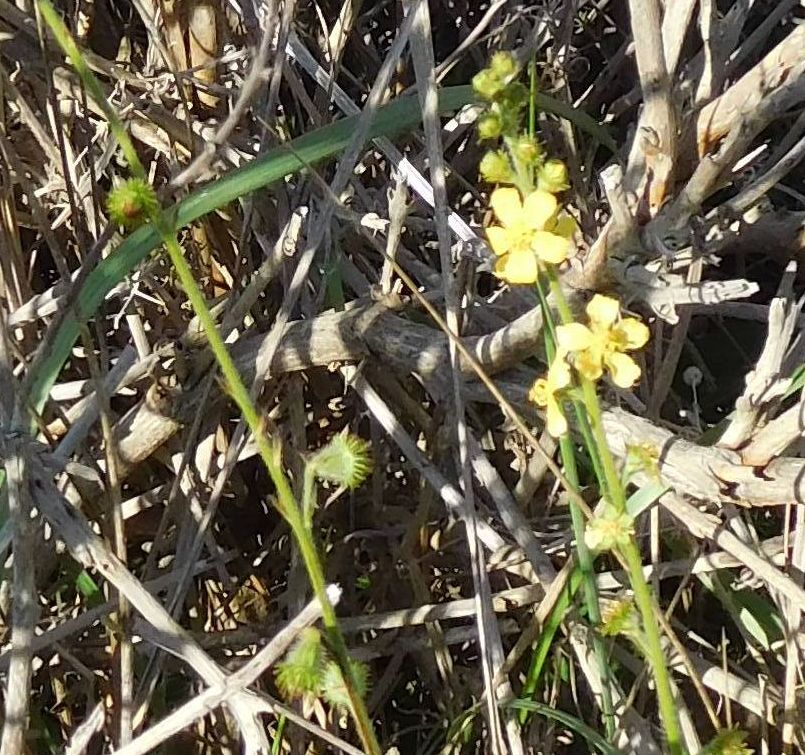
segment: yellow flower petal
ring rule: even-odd
[[[589,380],[596,381],[602,376],[603,371],[601,355],[599,349],[588,349],[575,354],[574,365],[579,373]]]
[[[571,383],[571,375],[569,366],[562,356],[558,355],[549,368],[547,380],[548,384],[553,392],[566,388]]]
[[[578,229],[578,225],[573,217],[569,215],[563,215],[558,218],[551,232],[566,239],[571,240]]]
[[[553,219],[558,207],[558,201],[554,195],[542,190],[536,190],[525,197],[522,207],[523,218],[530,228],[540,230],[544,229],[547,223]]]
[[[560,325],[556,327],[557,342],[560,350],[566,353],[572,351],[581,351],[590,347],[593,342],[593,334],[587,327],[580,323],[571,323],[564,325]]]
[[[496,216],[504,226],[515,226],[520,222],[523,214],[523,206],[520,194],[516,188],[510,187],[496,188],[490,196],[490,205]]]
[[[616,385],[622,388],[630,388],[639,380],[641,372],[640,368],[634,360],[628,355],[618,352],[613,352],[604,357],[613,381]]]
[[[528,398],[531,401],[542,407],[546,406],[548,402],[549,392],[548,381],[544,378],[539,378],[534,383],[529,391]]]
[[[558,402],[555,399],[548,402],[547,407],[546,424],[549,434],[554,437],[559,437],[565,434],[568,428],[566,419]]]
[[[511,247],[512,243],[512,235],[508,230],[500,226],[491,226],[486,228],[486,233],[491,247],[495,254],[499,256],[507,253]]]
[[[536,282],[538,275],[538,264],[536,256],[529,250],[515,251],[498,258],[495,264],[495,275],[512,284],[530,284]]]
[[[616,299],[598,294],[596,294],[587,306],[586,310],[592,323],[604,326],[611,326],[616,322],[620,309],[620,304]]]
[[[649,328],[636,318],[625,318],[613,327],[612,336],[613,340],[617,342],[619,350],[631,350],[641,348],[649,339]]]
[[[570,244],[568,240],[560,236],[544,231],[534,231],[531,243],[534,253],[542,260],[554,264],[559,264],[567,259],[570,251]]]

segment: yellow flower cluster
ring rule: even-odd
[[[500,185],[491,192],[489,203],[496,221],[486,229],[489,244],[496,257],[494,271],[498,277],[510,284],[540,284],[541,275],[551,280],[554,266],[563,264],[572,254],[576,222],[562,207],[555,194],[567,188],[567,168],[560,160],[548,159],[533,133],[526,134],[520,125],[527,96],[525,88],[515,80],[518,65],[510,54],[499,54],[473,80],[475,91],[489,104],[478,125],[481,139],[501,139],[503,149],[490,149],[481,161],[481,175],[486,180]],[[562,392],[572,386],[572,369],[585,380],[598,381],[606,371],[618,387],[629,388],[640,378],[640,368],[627,353],[645,345],[649,334],[645,325],[633,318],[621,318],[619,301],[597,294],[587,306],[588,324],[568,322],[556,328],[556,356],[546,375],[535,382],[529,393],[529,399],[547,410],[547,430],[555,437],[564,435],[568,428],[562,407]]]
[[[596,294],[586,308],[590,324],[571,323],[557,327],[557,353],[545,378],[538,379],[531,388],[529,398],[538,405],[547,409],[547,430],[555,438],[567,433],[567,423],[561,407],[561,391],[571,384],[570,364],[583,378],[593,381],[600,379],[606,369],[615,384],[623,388],[629,388],[637,382],[641,374],[639,366],[626,352],[640,348],[647,342],[649,335],[648,328],[636,318],[620,318],[620,303],[616,299]]]

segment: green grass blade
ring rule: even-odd
[[[598,733],[577,717],[565,712],[535,701],[517,699],[508,703],[507,707],[534,712],[544,717],[558,722],[575,732],[600,752],[606,755],[620,755],[620,751],[608,742]]]
[[[253,162],[199,189],[167,212],[172,219],[175,231],[205,215],[251,192],[340,153],[348,145],[359,116],[352,116],[299,137],[288,144],[275,148]],[[134,232],[88,276],[61,324],[51,350],[31,384],[30,403],[38,412],[42,411],[50,391],[78,336],[80,325],[92,317],[112,288],[121,282],[148,254],[161,245],[159,235],[152,225],[146,225]],[[370,137],[388,136],[415,128],[421,119],[421,110],[416,97],[398,99],[380,109],[370,130]],[[474,97],[470,87],[463,86],[443,89],[440,94],[440,111],[455,110],[473,101]]]
[[[167,211],[174,220],[174,230],[179,229],[203,216],[245,195],[301,170],[338,154],[347,147],[360,115],[348,117],[299,137],[287,144],[275,148],[253,162],[197,190],[180,203]],[[50,352],[31,383],[30,404],[38,412],[42,411],[50,391],[70,353],[79,333],[79,326],[93,316],[111,289],[118,284],[152,251],[161,244],[155,229],[148,224],[133,233],[88,276],[61,325]],[[369,133],[370,139],[413,130],[421,121],[421,111],[417,97],[403,97],[384,106],[378,111]],[[547,95],[537,94],[537,106],[541,109],[567,119],[588,132],[601,143],[614,151],[616,146],[606,130],[587,114]],[[439,93],[439,112],[456,110],[476,100],[471,85],[444,88]]]

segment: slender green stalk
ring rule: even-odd
[[[662,648],[659,626],[655,618],[655,603],[644,575],[640,553],[634,538],[630,538],[627,545],[621,548],[638,609],[641,614],[646,641],[646,655],[654,675],[659,707],[669,748],[672,755],[683,755],[684,751],[669,674]],[[579,374],[583,403],[586,410],[594,446],[598,455],[603,475],[599,480],[609,502],[618,513],[626,513],[626,495],[615,465],[614,459],[608,445],[603,425],[599,400],[594,382]],[[562,320],[572,321],[572,314],[554,272],[552,272],[552,288]]]
[[[573,401],[578,427],[581,433],[595,472],[596,479],[600,481],[604,479],[604,474],[599,455],[591,434],[589,423],[582,403],[578,401]],[[573,314],[563,293],[555,268],[551,266],[546,266],[546,274],[562,323],[567,324],[574,321]],[[555,325],[550,320],[549,327],[553,329]],[[555,342],[555,329],[552,333]]]
[[[146,174],[135,149],[121,121],[111,106],[99,83],[91,71],[79,49],[60,16],[49,0],[39,0],[38,5],[41,14],[65,53],[69,58],[85,87],[102,112],[129,165],[129,169],[136,177],[146,179]]]
[[[525,698],[532,698],[535,692],[554,637],[572,604],[575,595],[583,581],[581,571],[577,564],[569,578],[566,585],[548,616],[543,623],[536,646],[532,655],[520,697]],[[529,716],[530,711],[523,709],[517,714],[521,724],[525,724]]]
[[[538,87],[536,61],[532,58],[529,63],[528,69],[529,75],[529,102],[528,125],[528,132],[530,136],[534,137],[536,133],[537,99],[537,91]]]
[[[180,247],[161,214],[157,213],[151,219],[161,237],[184,290],[208,339],[208,343],[219,366],[227,387],[256,441],[259,453],[277,491],[277,508],[288,523],[295,538],[314,594],[319,600],[328,644],[341,670],[351,705],[351,711],[363,745],[371,755],[380,755],[381,750],[351,666],[345,641],[339,627],[335,610],[327,594],[324,570],[311,529],[306,525],[305,516],[298,506],[281,464],[279,448],[266,437],[260,416],[239,374]]]
[[[173,224],[164,209],[157,203],[149,212],[149,219],[166,249],[182,286],[207,337],[209,346],[218,364],[231,397],[235,402],[255,439],[260,456],[276,488],[278,510],[286,520],[297,542],[313,592],[319,601],[328,644],[340,668],[350,702],[351,711],[363,746],[370,755],[381,755],[381,750],[349,659],[346,643],[339,627],[335,610],[327,595],[324,569],[311,528],[307,526],[305,514],[297,503],[282,465],[279,446],[267,438],[260,415],[231,357],[175,235]],[[131,172],[139,178],[145,178],[146,174],[134,147],[119,118],[106,101],[100,88],[59,16],[47,0],[39,0],[42,14],[90,93],[102,108],[128,161]]]
[[[659,625],[655,618],[655,603],[644,574],[641,556],[633,536],[620,549],[624,558],[638,609],[641,614],[646,643],[645,651],[655,679],[657,698],[669,748],[672,755],[683,755],[685,751],[683,744],[668,670],[661,642]],[[609,493],[609,502],[620,513],[626,512],[626,497],[607,443],[595,386],[592,382],[580,375],[583,397],[590,421],[591,430],[600,454]]]
[[[569,503],[572,527],[574,534],[578,564],[582,577],[584,588],[583,592],[589,620],[595,628],[601,623],[601,616],[593,556],[586,544],[584,536],[585,528],[585,517],[572,499]],[[593,648],[602,682],[602,693],[601,706],[608,737],[613,737],[615,730],[614,708],[611,689],[610,672],[605,646],[599,634],[593,631]],[[538,279],[536,286],[543,314],[546,355],[548,363],[552,363],[556,353],[555,325],[542,282]],[[574,444],[570,436],[566,434],[559,439],[560,453],[567,480],[578,490],[579,481]],[[572,315],[566,303],[562,297],[558,312],[564,323],[572,322]],[[583,416],[578,401],[573,401],[576,416]],[[553,289],[553,283],[556,279],[554,275],[549,277]]]

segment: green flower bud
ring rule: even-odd
[[[107,211],[112,221],[116,224],[131,230],[148,221],[159,208],[159,203],[152,185],[141,179],[132,178],[113,189],[107,197]]]
[[[507,83],[518,73],[517,61],[512,53],[507,51],[499,51],[494,54],[490,60],[489,69],[493,75],[502,82]]]
[[[659,453],[658,448],[647,441],[641,444],[627,444],[622,479],[626,482],[630,481],[635,474],[640,473],[644,473],[657,483],[661,479],[659,471]]]
[[[477,126],[479,138],[482,140],[488,140],[500,137],[502,130],[502,122],[500,116],[495,113],[488,113],[483,115],[479,118]]]
[[[320,479],[330,481],[349,488],[355,488],[362,484],[372,471],[372,464],[371,451],[369,443],[354,435],[341,433],[333,437],[328,444],[311,456],[308,462],[316,476]]]
[[[292,699],[309,695],[318,695],[321,687],[325,666],[325,656],[319,631],[309,626],[301,632],[296,642],[282,662],[278,664],[275,674],[275,679],[277,686],[282,694],[287,699]]]
[[[602,612],[601,622],[601,635],[614,637],[621,635],[629,637],[634,637],[640,633],[640,622],[633,602],[623,599],[613,601],[607,605]]]
[[[505,184],[513,182],[514,174],[509,158],[505,153],[499,150],[494,150],[486,153],[481,160],[479,167],[479,171],[482,178],[489,183],[501,183]]]
[[[562,161],[556,159],[552,159],[545,162],[538,171],[538,188],[553,193],[557,193],[566,190],[569,186],[567,169],[565,165]]]
[[[611,550],[622,547],[628,543],[634,534],[634,526],[633,519],[626,513],[618,513],[613,507],[608,506],[603,515],[594,517],[588,524],[585,533],[585,542],[588,548],[597,551]]]
[[[483,69],[473,77],[472,84],[474,91],[482,98],[489,101],[494,100],[503,89],[505,85],[500,79],[493,75],[489,69]]]
[[[533,165],[537,163],[542,156],[542,148],[534,137],[526,136],[521,136],[512,143],[511,148],[514,157],[520,162],[526,165]]]
[[[645,654],[649,652],[647,641],[636,609],[632,601],[626,598],[622,598],[608,603],[603,607],[600,630],[602,635],[614,637],[619,636],[627,638],[641,653]]]

